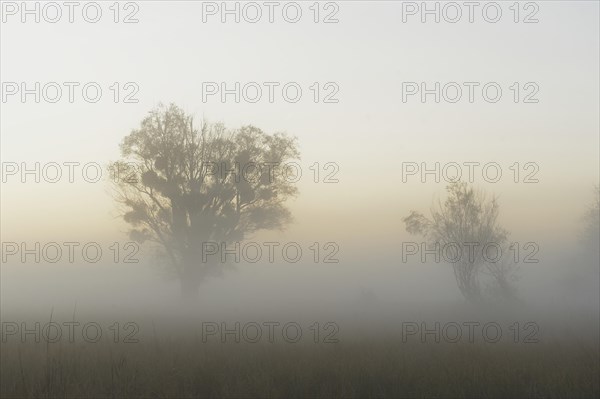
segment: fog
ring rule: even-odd
[[[351,337],[357,333],[367,331],[374,336],[385,333],[387,327],[406,322],[420,322],[429,320],[465,322],[474,320],[493,321],[532,321],[548,327],[541,332],[548,337],[565,329],[585,338],[597,336],[599,304],[598,283],[598,268],[576,250],[562,250],[539,264],[526,264],[519,269],[519,279],[516,285],[520,301],[516,304],[491,304],[477,306],[467,303],[456,286],[450,265],[446,263],[423,264],[419,261],[403,263],[397,253],[381,254],[333,264],[295,263],[256,264],[241,262],[222,276],[211,278],[200,287],[198,298],[192,302],[182,299],[178,280],[165,275],[163,269],[151,259],[141,257],[140,264],[125,264],[103,263],[60,266],[44,263],[29,265],[4,263],[2,271],[2,314],[5,321],[70,321],[74,316],[81,321],[101,320],[131,321],[147,328],[143,333],[151,333],[150,325],[161,326],[167,330],[184,326],[191,321],[220,322],[267,321],[331,321],[343,326],[341,336]]]
[[[6,359],[1,374],[11,381],[0,389],[3,397],[155,396],[416,396],[458,395],[467,396],[596,396],[598,382],[573,382],[576,376],[597,375],[600,326],[599,158],[600,104],[600,30],[598,1],[480,2],[474,8],[454,2],[278,2],[274,9],[260,2],[143,1],[114,3],[78,3],[71,20],[67,4],[2,2],[0,146],[1,164],[1,223],[0,314]],[[370,390],[352,365],[343,377],[316,370],[317,380],[341,382],[316,393],[286,383],[250,391],[243,377],[236,389],[221,381],[220,389],[161,390],[153,385],[183,380],[153,377],[149,358],[128,353],[148,374],[144,389],[129,387],[132,377],[115,389],[112,367],[110,384],[71,376],[53,385],[32,366],[50,347],[29,349],[31,368],[22,365],[20,344],[39,343],[49,324],[60,323],[67,335],[69,322],[97,323],[109,344],[115,330],[139,340],[141,353],[150,351],[144,344],[174,346],[148,356],[192,355],[205,342],[228,344],[231,333],[248,345],[257,324],[263,335],[292,324],[309,343],[361,343],[323,354],[332,362],[381,344],[366,380],[381,391]],[[480,358],[506,372],[514,365],[535,368],[540,354],[519,361],[533,350],[519,344],[556,345],[558,362],[551,359],[532,374],[545,377],[510,393],[494,387],[504,381],[495,374],[479,388],[466,389],[464,374],[453,392],[440,372],[439,391],[394,388],[405,372],[397,364],[382,371],[373,364],[393,357],[394,350],[439,342],[473,344],[466,354],[450,354],[447,368],[467,374]],[[506,359],[486,352],[493,342],[488,325],[507,346]],[[436,349],[417,349],[411,371]],[[70,370],[89,367],[103,377],[105,368],[86,361]],[[328,364],[326,360],[306,360],[307,369]],[[280,366],[264,373],[274,379]],[[307,387],[320,384],[298,377]],[[97,343],[84,333],[84,344]]]

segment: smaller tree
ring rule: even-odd
[[[488,199],[485,194],[478,192],[463,182],[456,182],[447,187],[448,196],[444,203],[438,202],[438,207],[431,207],[431,217],[427,218],[419,212],[413,211],[403,220],[409,233],[422,236],[427,239],[428,244],[446,252],[452,263],[457,284],[463,296],[470,302],[479,302],[488,297],[514,298],[516,293],[513,283],[516,279],[514,263],[508,259],[508,232],[498,225],[499,205],[495,197]],[[498,257],[494,254],[489,256],[484,248],[493,247],[503,255]]]
[[[600,186],[594,186],[594,198],[592,202],[589,206],[584,215],[584,219],[585,227],[583,233],[582,242],[587,261],[588,259],[594,266],[598,267],[600,256]]]

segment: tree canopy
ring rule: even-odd
[[[124,220],[131,226],[130,237],[140,243],[149,240],[160,244],[168,257],[170,264],[182,281],[192,280],[195,287],[216,265],[201,264],[202,243],[211,241],[228,243],[243,240],[246,235],[264,229],[283,229],[293,219],[285,201],[299,192],[290,179],[285,179],[275,173],[277,166],[299,157],[296,139],[281,133],[268,134],[253,125],[230,130],[220,123],[211,124],[204,121],[198,127],[194,123],[194,119],[174,104],[153,109],[142,121],[140,126],[123,139],[120,147],[122,158],[110,165],[114,175],[127,178],[115,179],[115,195],[122,208]]]

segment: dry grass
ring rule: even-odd
[[[483,398],[504,397],[561,398],[600,397],[598,345],[576,341],[529,344],[500,343],[496,344],[439,344],[403,343],[393,339],[383,338],[331,344],[288,343],[268,344],[203,343],[193,340],[158,339],[134,344],[90,343],[3,343],[1,355],[1,398],[80,398],[253,397],[300,398],[408,397],[412,398],[463,397]]]

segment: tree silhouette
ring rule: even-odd
[[[599,263],[600,255],[600,186],[594,186],[594,198],[592,202],[588,207],[584,215],[584,221],[585,225],[583,233],[582,243],[584,248],[585,254],[590,262],[597,268]]]
[[[184,297],[196,296],[202,279],[222,271],[220,257],[203,258],[202,252],[208,242],[229,244],[243,240],[248,234],[264,229],[283,229],[291,220],[291,214],[284,202],[297,194],[297,189],[289,179],[279,178],[274,171],[284,163],[299,158],[296,139],[280,133],[270,135],[253,126],[246,126],[236,130],[228,130],[221,124],[202,123],[198,129],[194,124],[193,118],[178,107],[172,104],[153,109],[142,121],[140,126],[123,139],[120,147],[122,158],[110,165],[114,175],[126,178],[114,179],[115,198],[121,206],[123,219],[131,225],[130,237],[138,242],[151,241],[157,243],[168,260],[168,265],[180,279]]]
[[[512,282],[515,278],[514,265],[505,256],[508,250],[508,232],[498,225],[499,205],[496,198],[487,199],[485,194],[477,192],[463,182],[456,182],[447,187],[448,196],[444,203],[439,202],[437,207],[431,208],[431,218],[426,217],[420,213],[413,211],[403,220],[409,233],[425,236],[429,243],[449,252],[448,258],[456,261],[452,262],[454,273],[458,287],[465,298],[472,302],[479,302],[488,295],[493,297],[514,298],[515,292]],[[491,256],[487,256],[482,248],[491,243],[504,255],[498,260]],[[487,277],[486,293],[482,287],[482,277]]]

